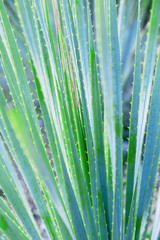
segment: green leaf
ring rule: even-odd
[[[150,203],[152,196],[154,187],[154,183],[156,179],[156,171],[158,166],[158,162],[160,150],[158,146],[157,145],[157,138],[159,138],[159,133],[157,137],[158,124],[159,126],[160,105],[156,103],[160,101],[159,87],[160,89],[160,53],[159,55],[156,69],[155,78],[152,95],[149,116],[147,132],[145,148],[143,164],[142,177],[141,181],[140,192],[138,208],[137,216],[136,231],[136,239],[140,239],[139,238],[141,227],[142,217],[147,214],[148,207],[147,206],[147,201],[149,205],[150,207]],[[154,182],[150,185],[151,181]],[[158,143],[159,145],[159,140]]]
[[[121,77],[120,56],[119,41],[118,36],[116,6],[116,1],[109,1],[109,8],[110,24],[109,29],[110,27],[110,41],[111,45],[110,48],[111,54],[111,58],[113,89],[113,98],[114,106],[113,104],[114,112],[114,119],[115,139],[115,143],[116,147],[115,158],[116,156],[115,166],[116,170],[115,171],[116,176],[115,181],[115,190],[113,214],[113,229],[112,238],[118,239],[123,238],[123,205],[122,207],[123,199],[123,169],[122,146],[122,100]],[[113,182],[114,184],[114,179]]]
[[[17,220],[15,216],[13,215],[11,211],[6,204],[2,199],[1,197],[0,199],[0,207],[7,216],[14,222],[23,233],[27,236],[27,234],[24,230],[22,226]]]
[[[53,174],[42,159],[43,154],[42,156],[36,149],[34,144],[33,143],[28,130],[24,124],[23,119],[23,118],[20,114],[16,109],[11,109],[7,114],[12,125],[14,130],[16,131],[16,136],[18,139],[24,151],[28,158],[32,160],[35,165],[41,176],[46,176],[42,178],[41,178],[43,186],[47,187],[48,190],[51,195],[51,198],[56,209],[58,213],[65,223],[72,235],[72,231],[70,228],[70,224],[68,221],[68,217],[66,214],[63,201],[60,195],[57,184],[55,178]],[[28,151],[28,146],[30,146],[30,151]],[[42,164],[39,164],[39,160],[40,162]],[[22,137],[25,136],[25,138]]]
[[[127,176],[126,185],[127,183],[126,192],[126,200],[125,209],[126,207],[125,214],[125,230],[126,230],[128,222],[131,205],[132,199],[132,197],[134,193],[134,183],[135,163],[136,150],[137,136],[137,132],[138,116],[139,100],[139,96],[141,85],[141,63],[140,42],[140,0],[139,3],[138,11],[137,30],[136,50],[135,57],[135,65],[134,74],[133,85],[132,102],[130,120],[129,143],[127,161]],[[132,210],[133,212],[136,210]]]
[[[154,71],[155,62],[157,45],[158,29],[160,21],[159,15],[160,7],[160,1],[154,0],[152,3],[152,7],[150,21],[149,30],[146,49],[145,56],[144,64],[144,68],[141,87],[140,97],[139,114],[138,119],[137,140],[136,158],[135,160],[136,162],[135,167],[134,186],[135,186],[137,179],[138,167],[140,162],[142,147],[145,131],[146,122],[147,118],[147,114],[148,110],[151,91]]]
[[[2,0],[0,0],[0,14],[5,32],[6,34],[7,43],[10,54],[15,71],[17,81],[14,81],[16,85],[15,84],[15,88],[19,88],[20,93],[20,97],[22,95],[21,101],[23,102],[25,106],[24,111],[25,113],[26,111],[29,117],[29,113],[33,116],[36,126],[38,127],[39,125],[33,103],[32,98],[28,84],[26,75],[22,61],[18,49],[13,32],[7,14],[6,10],[3,4]]]
[[[52,221],[51,219],[43,197],[41,193],[41,190],[38,183],[34,172],[23,150],[20,146],[17,140],[6,114],[6,111],[8,111],[7,106],[2,93],[0,89],[1,104],[0,102],[0,110],[5,123],[6,128],[7,128],[9,139],[11,141],[12,145],[10,149],[12,150],[11,152],[14,156],[14,152],[16,155],[16,162],[20,168],[21,169],[21,173],[23,173],[23,177],[24,177],[30,190],[41,217],[42,217],[42,219],[45,223],[48,231],[52,236],[53,228]],[[9,163],[8,162],[7,167],[9,167]],[[19,184],[18,185],[18,189],[20,189]],[[5,158],[5,165],[6,163],[7,162]],[[7,140],[7,145],[8,143],[8,138]],[[13,168],[10,168],[10,172],[11,170]],[[12,148],[13,145],[13,150]]]
[[[31,239],[23,233],[19,227],[19,225],[15,224],[15,222],[10,218],[6,212],[4,212],[4,209],[1,209],[1,204],[0,207],[0,228],[2,232],[5,236],[7,236],[8,239],[22,239],[26,240]],[[35,239],[37,239],[36,237]],[[15,221],[15,218],[14,219]]]
[[[29,215],[29,212],[28,212],[23,204],[22,200],[18,194],[12,182],[12,177],[10,180],[9,178],[4,167],[1,162],[2,156],[0,153],[0,170],[1,180],[0,184],[5,193],[5,194],[15,210],[18,216],[24,225],[28,233],[32,238],[37,239],[41,239],[41,237],[39,235],[35,226],[35,223],[33,223]],[[2,214],[2,218],[1,221],[4,222],[3,219],[4,216]],[[0,211],[2,211],[1,209]],[[7,226],[7,223],[6,224]],[[3,227],[3,224],[2,225]]]

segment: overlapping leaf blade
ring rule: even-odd
[[[142,82],[141,83],[140,8],[138,4],[138,18],[136,19],[136,6],[132,11],[135,1],[120,1],[119,11],[120,15],[119,21],[120,31],[118,37],[116,0],[95,0],[95,12],[94,17],[90,15],[90,6],[88,0],[39,0],[15,0],[26,43],[30,61],[28,65],[32,72],[36,89],[35,94],[40,105],[40,114],[35,109],[27,77],[9,20],[2,0],[0,0],[1,21],[0,26],[0,48],[2,65],[13,100],[10,110],[1,89],[0,92],[0,130],[3,136],[4,144],[0,139],[0,147],[2,151],[0,165],[6,166],[5,170],[1,168],[2,179],[0,181],[9,200],[14,204],[13,197],[24,206],[25,216],[29,216],[29,210],[24,196],[20,197],[13,190],[18,186],[17,193],[23,194],[17,178],[13,173],[13,180],[11,184],[11,174],[14,170],[4,146],[6,145],[23,176],[26,182],[46,229],[50,239],[93,239],[97,240],[110,239],[114,240],[123,239],[145,239],[158,165],[159,149],[159,112],[160,100],[158,92],[160,85],[160,57],[158,60],[155,77],[153,81],[157,43],[160,0],[153,0]],[[121,71],[121,62],[130,58],[135,40],[136,23],[137,21],[137,35],[133,98],[130,127],[125,214],[125,221],[123,225],[123,169],[122,146],[122,82],[126,77],[126,73],[122,80],[121,72],[130,72],[129,64],[125,64]],[[2,218],[10,226],[10,230],[5,230],[3,225],[0,230],[9,237],[14,229],[17,233],[18,238],[27,237],[18,223],[0,199],[0,214]],[[25,224],[30,236],[35,234],[31,216],[25,219],[21,216],[19,208],[15,207],[16,213]],[[143,162],[141,165],[141,155],[147,120],[148,122]],[[128,23],[123,15],[128,8],[127,20],[131,16],[132,28],[128,27]],[[142,0],[142,16],[149,3]],[[44,124],[42,130],[39,124],[40,115]],[[5,183],[5,178],[11,190],[10,194]],[[119,40],[124,53],[120,54]],[[126,31],[123,39],[123,29],[126,25]],[[53,159],[54,168],[50,167]],[[41,238],[38,233],[34,238]],[[158,232],[152,235],[158,237]],[[132,36],[129,44],[127,40]],[[142,92],[139,97],[140,87]],[[2,209],[8,214],[3,214]],[[94,26],[91,25],[94,18]]]
[[[131,203],[133,194],[134,181],[135,161],[136,151],[136,147],[137,137],[136,139],[137,133],[138,116],[139,100],[139,96],[141,84],[141,65],[140,44],[140,0],[139,2],[139,6],[138,10],[139,12],[137,24],[137,40],[136,44],[135,63],[134,77],[133,84],[132,105],[131,109],[129,135],[129,144],[127,160],[127,181],[126,179],[127,186],[126,191],[125,220],[125,227],[127,227],[130,210]],[[134,216],[134,213],[135,209],[132,209]]]

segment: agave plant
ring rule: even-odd
[[[0,0],[0,41],[1,63],[10,92],[12,102],[8,103],[4,91],[0,88],[0,185],[7,199],[0,198],[0,229],[1,239],[42,239],[41,233],[34,218],[15,169],[15,164],[21,173],[34,202],[47,234],[48,239],[81,240],[134,239],[139,240],[148,238],[155,240],[160,239],[160,213],[159,209],[160,197],[157,201],[157,208],[151,233],[147,231],[149,222],[153,197],[158,169],[160,146],[160,53],[156,61],[160,16],[160,0],[153,0],[146,46],[144,63],[141,63],[141,20],[149,1],[137,1],[138,16],[136,20],[134,37],[136,44],[133,84],[132,105],[130,116],[129,143],[127,161],[126,191],[123,191],[123,169],[123,141],[122,84],[123,80],[121,64],[126,47],[127,36],[123,36],[123,30],[126,25],[123,17],[126,7],[126,1],[120,1],[118,10],[119,14],[117,21],[116,0],[94,0],[94,26],[92,22],[89,0],[14,0],[23,32],[28,55],[28,65],[32,72],[33,79],[28,79],[21,54],[4,3]],[[39,110],[35,108],[37,99],[40,106]],[[30,89],[30,80],[35,87]]]

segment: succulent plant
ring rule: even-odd
[[[153,0],[152,4],[143,64],[141,52],[141,24],[149,1],[134,1],[121,0],[117,9],[116,0],[95,0],[91,13],[90,0],[18,0],[14,1],[21,26],[17,25],[19,30],[12,25],[4,3],[0,0],[0,44],[1,64],[10,92],[11,103],[1,87],[0,92],[0,184],[7,201],[0,197],[0,239],[32,239],[37,240],[43,238],[32,213],[20,181],[17,175],[17,167],[20,172],[30,193],[45,228],[48,239],[81,240],[120,240],[139,240],[148,238],[155,240],[160,239],[160,214],[159,209],[160,197],[157,201],[157,207],[152,230],[147,232],[158,170],[160,147],[160,52],[157,58],[160,17],[160,0]],[[126,189],[123,189],[125,167],[123,163],[123,135],[122,84],[127,78],[126,71],[130,72],[134,64],[128,63],[135,44],[135,49],[132,102],[131,106],[127,163]],[[26,44],[26,50],[21,54],[16,36]],[[32,80],[28,76],[25,66],[32,71]],[[133,1],[135,4],[135,12],[132,11]],[[132,27],[128,22],[131,17]],[[40,103],[38,111],[36,102]],[[131,38],[131,28],[134,36]],[[130,38],[130,46],[127,45]],[[23,37],[19,34],[23,32]]]

